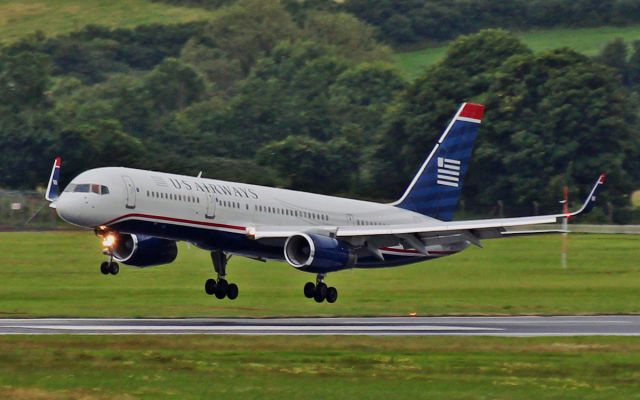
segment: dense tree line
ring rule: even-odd
[[[304,18],[309,10],[344,11],[352,14],[378,29],[380,40],[396,45],[405,45],[420,42],[436,42],[450,40],[462,34],[467,34],[490,28],[500,28],[520,31],[540,28],[563,27],[591,27],[611,25],[637,24],[640,19],[640,0],[513,0],[507,1],[485,0],[346,0],[339,2],[332,0],[281,0],[282,4],[298,19]],[[238,0],[155,0],[175,5],[216,8],[236,2]]]
[[[345,0],[343,8],[361,19],[379,28],[381,36],[384,40],[396,44],[404,44],[422,41],[441,41],[451,39],[461,34],[465,34],[488,28],[502,28],[518,30],[555,27],[581,27],[637,23],[640,19],[640,0],[514,0],[506,1],[484,0]]]
[[[488,105],[463,197],[469,211],[482,212],[502,199],[531,213],[533,201],[556,208],[562,185],[570,184],[575,200],[601,170],[612,172],[605,197],[618,206],[617,220],[627,220],[628,193],[640,183],[637,93],[631,78],[640,65],[637,49],[615,58],[617,42],[606,48],[602,56],[591,59],[567,49],[535,54],[506,31],[489,30],[455,40],[444,59],[411,83],[389,62],[390,50],[376,40],[375,30],[348,13],[307,7],[301,15],[279,1],[241,0],[220,9],[214,21],[116,30],[92,26],[75,33],[51,38],[37,35],[0,49],[0,169],[0,187],[32,187],[45,184],[52,157],[59,154],[64,158],[63,181],[88,168],[107,165],[122,165],[196,175],[201,170],[209,177],[384,200],[399,197],[461,101],[481,101]]]

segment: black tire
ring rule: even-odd
[[[327,289],[328,289],[326,284],[322,282],[320,282],[316,287],[316,294],[319,293],[320,293],[323,299],[326,298],[327,294]]]
[[[109,268],[109,262],[105,261],[101,263],[100,267],[100,271],[103,275],[107,275],[110,273]]]
[[[215,296],[219,299],[223,299],[227,294],[227,290],[229,285],[227,281],[223,279],[220,279],[217,283],[215,291]]]
[[[213,279],[207,279],[207,281],[205,283],[205,290],[206,294],[211,295],[212,295],[215,293],[216,287],[216,281]]]
[[[306,298],[310,298],[309,299],[314,297],[316,291],[316,287],[314,283],[312,282],[307,282],[304,287],[304,294]]]
[[[118,263],[114,262],[111,262],[109,266],[109,270],[110,274],[115,275],[117,275],[119,272],[119,267]]]
[[[322,303],[325,299],[325,297],[326,291],[317,290],[314,296],[314,300],[318,303]]]
[[[234,283],[232,283],[228,285],[227,292],[227,297],[231,300],[233,300],[237,298],[239,294],[239,290],[238,286]]]
[[[336,288],[334,287],[329,287],[327,290],[326,299],[328,303],[335,303],[338,297],[338,292]]]

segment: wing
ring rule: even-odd
[[[437,221],[432,221],[425,223],[379,226],[349,226],[343,227],[329,226],[312,228],[305,226],[262,227],[248,228],[248,236],[257,240],[262,239],[283,239],[300,232],[314,232],[341,238],[355,246],[368,248],[375,254],[377,249],[390,246],[402,245],[406,248],[411,248],[423,254],[428,254],[427,247],[435,245],[448,245],[465,242],[480,246],[480,239],[500,238],[523,235],[564,232],[560,230],[510,230],[512,229],[559,222],[562,218],[570,218],[590,211],[595,203],[597,190],[606,181],[603,173],[599,177],[581,208],[576,211],[568,213],[512,218],[470,220],[449,222]]]

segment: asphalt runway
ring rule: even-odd
[[[103,335],[126,334],[166,334],[269,335],[367,335],[372,336],[389,335],[412,336],[446,335],[467,336],[578,336],[593,335],[640,336],[640,316],[565,316],[543,317],[426,317],[358,318],[285,318],[263,319],[227,318],[151,319],[71,319],[67,318],[37,319],[0,319],[0,335],[51,334],[96,334]]]

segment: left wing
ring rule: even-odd
[[[570,218],[590,211],[594,206],[598,189],[605,181],[605,174],[601,174],[580,209],[570,213],[555,214],[539,216],[495,219],[486,219],[448,222],[436,221],[425,223],[379,226],[313,227],[297,227],[293,226],[273,227],[260,227],[248,228],[247,233],[252,239],[285,238],[297,233],[309,231],[341,238],[349,243],[364,244],[368,239],[376,243],[376,247],[405,243],[421,252],[426,252],[426,244],[445,244],[464,241],[480,246],[480,239],[496,238],[523,235],[564,232],[560,230],[521,230],[511,231],[506,228],[525,227],[535,225],[557,223],[563,218]]]

